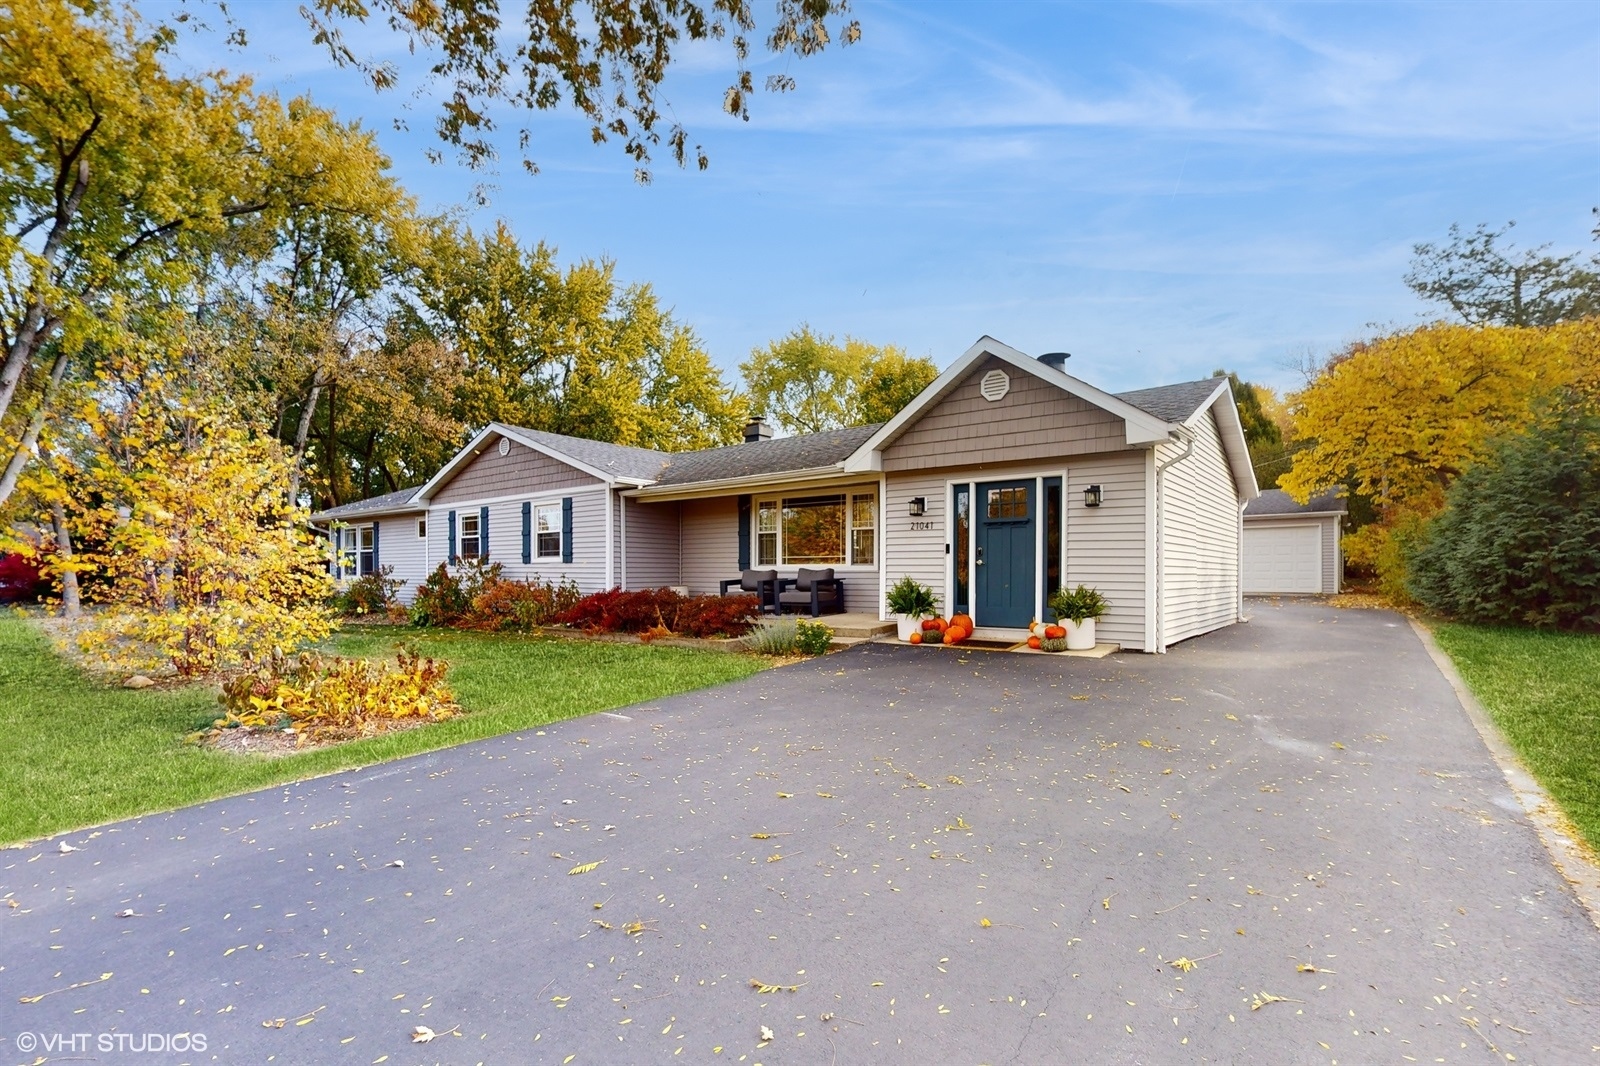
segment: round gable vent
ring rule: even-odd
[[[1010,383],[1010,378],[1003,370],[995,369],[985,374],[980,381],[980,393],[987,400],[991,402],[998,401],[1008,394]]]
[[[511,443],[508,438],[501,437],[498,446],[498,451],[499,455],[504,456],[508,455],[511,449]]]

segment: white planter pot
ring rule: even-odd
[[[1080,623],[1075,623],[1070,620],[1063,620],[1063,624],[1067,631],[1066,637],[1068,650],[1091,650],[1096,646],[1095,627],[1095,619],[1089,618]]]
[[[902,642],[908,642],[912,633],[920,631],[921,623],[923,619],[919,616],[910,617],[904,616],[897,616],[897,631],[898,639]]]

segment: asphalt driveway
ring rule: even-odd
[[[1025,1061],[1600,1061],[1600,935],[1562,882],[1452,692],[1402,618],[1311,604],[1258,605],[1256,620],[1154,655],[1087,660],[870,646],[668,701],[85,832],[1,855],[0,925],[0,1061],[364,1063]],[[181,1053],[132,1051],[180,1032]],[[424,1045],[408,1038],[418,1024],[443,1035]]]

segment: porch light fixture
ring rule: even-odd
[[[909,514],[914,517],[923,516],[925,513],[926,501],[924,497],[915,497],[910,499],[909,504]]]
[[[1091,508],[1098,507],[1101,505],[1103,497],[1101,485],[1094,484],[1086,487],[1084,491],[1084,506]]]

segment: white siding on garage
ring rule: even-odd
[[[1337,515],[1314,516],[1285,515],[1273,518],[1247,518],[1245,522],[1245,592],[1252,595],[1282,593],[1337,594],[1340,588],[1342,573],[1339,543],[1340,519]]]
[[[380,567],[393,567],[392,579],[403,581],[397,593],[400,600],[408,605],[413,601],[416,588],[427,576],[425,541],[417,536],[417,523],[425,517],[423,511],[411,514],[379,517],[373,521],[378,528],[378,562]]]
[[[626,587],[631,589],[656,588],[683,584],[680,544],[679,503],[673,502],[650,504],[626,498],[626,532],[625,539],[626,561]]]
[[[1193,445],[1190,455],[1158,474],[1161,585],[1161,641],[1166,646],[1235,622],[1238,616],[1239,498],[1212,414],[1208,412],[1191,426]],[[1158,463],[1170,463],[1183,453],[1183,445],[1163,444],[1157,448]]]

